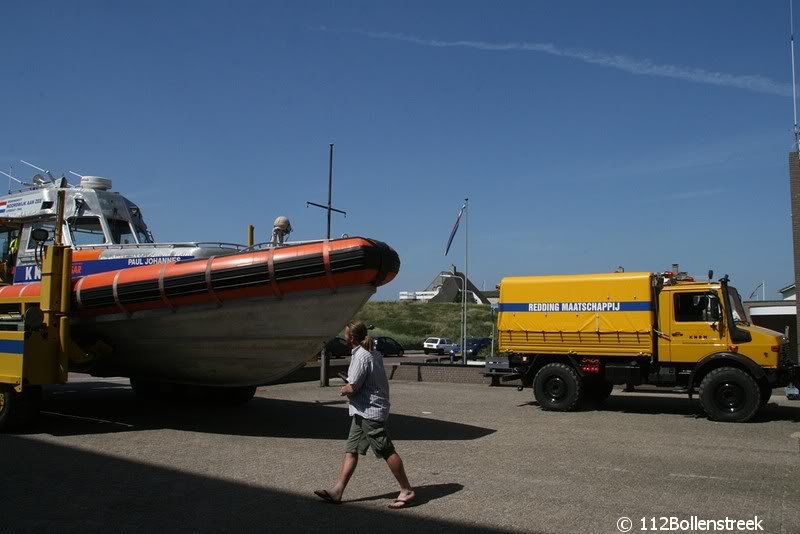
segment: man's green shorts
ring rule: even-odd
[[[384,422],[365,419],[355,414],[352,419],[349,436],[346,445],[346,452],[351,453],[357,453],[361,455],[365,455],[368,448],[372,448],[377,457],[385,459],[392,455],[396,450],[387,432]]]

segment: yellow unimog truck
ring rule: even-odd
[[[71,249],[62,244],[61,233],[63,227],[64,195],[62,190],[58,195],[56,233],[52,245],[44,245],[51,237],[45,229],[40,228],[33,230],[31,237],[36,243],[36,260],[42,271],[42,280],[39,293],[29,296],[17,291],[16,296],[6,296],[0,290],[0,431],[31,422],[39,413],[43,385],[67,382],[70,361],[83,362],[87,356],[69,336],[69,311],[71,291]],[[19,223],[0,217],[0,228],[10,228]]]
[[[543,410],[572,411],[584,400],[599,403],[608,398],[615,384],[646,384],[685,389],[691,397],[696,390],[706,415],[715,421],[746,422],[767,402],[774,387],[786,386],[800,376],[794,355],[787,354],[785,338],[780,333],[748,324],[738,291],[729,285],[727,276],[713,283],[711,271],[707,281],[696,281],[682,273],[623,272],[618,273],[553,276],[506,277],[501,281],[497,321],[498,354],[503,358],[488,365],[488,374],[508,379],[513,377],[522,378],[523,386],[533,386],[534,396]]]

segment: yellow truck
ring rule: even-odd
[[[70,304],[71,276],[71,249],[63,245],[60,230],[63,226],[64,194],[61,190],[58,195],[56,232],[53,245],[44,245],[51,237],[44,228],[34,229],[31,236],[36,243],[36,258],[42,272],[42,283],[38,294],[10,296],[0,295],[0,431],[29,423],[38,416],[39,412],[43,385],[67,382],[70,361],[82,361],[86,355],[75,343],[70,336],[68,312]],[[7,227],[18,223],[0,218],[0,227]]]
[[[633,272],[578,275],[507,277],[501,281],[497,320],[498,352],[502,359],[487,365],[488,374],[504,380],[521,377],[523,386],[532,386],[536,400],[544,410],[568,411],[577,408],[584,401],[599,403],[608,398],[615,384],[645,384],[684,389],[691,396],[696,391],[705,413],[714,421],[747,422],[768,400],[773,388],[787,385],[800,376],[795,355],[787,355],[785,339],[780,333],[749,324],[739,295],[726,276],[714,283],[711,271],[707,280],[699,281],[675,271],[665,273]]]

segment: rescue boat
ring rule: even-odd
[[[359,310],[380,285],[390,282],[398,273],[400,262],[397,253],[385,243],[361,237],[286,244],[283,239],[290,225],[273,234],[273,241],[250,248],[233,243],[156,243],[143,220],[139,208],[123,196],[109,191],[111,181],[85,176],[80,187],[68,187],[62,182],[43,183],[15,200],[1,199],[0,206],[8,225],[0,227],[0,246],[4,243],[3,260],[14,263],[13,284],[0,287],[0,296],[35,296],[41,291],[41,275],[36,264],[36,244],[30,235],[34,228],[54,229],[55,213],[51,199],[59,188],[66,189],[64,240],[73,247],[73,281],[70,319],[71,337],[91,356],[82,362],[71,362],[71,368],[99,376],[126,376],[139,381],[247,388],[273,382],[299,368]],[[14,231],[19,238],[19,252],[15,260],[9,247]],[[81,244],[84,233],[93,236],[97,243]]]

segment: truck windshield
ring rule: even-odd
[[[729,286],[727,289],[729,304],[735,322],[743,324],[750,325],[747,320],[747,316],[744,310],[741,298],[736,288]]]

